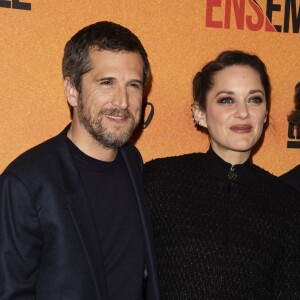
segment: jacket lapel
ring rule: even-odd
[[[108,294],[103,261],[99,238],[96,230],[96,226],[92,212],[77,169],[71,153],[67,144],[66,136],[69,126],[58,136],[58,153],[64,182],[65,200],[75,225],[77,229],[91,270],[97,292],[100,300],[108,300]],[[124,146],[120,151],[130,176],[136,197],[137,205],[140,217],[144,239],[146,255],[147,275],[147,300],[159,300],[158,277],[156,269],[156,263],[152,229],[148,209],[145,204],[144,199],[144,194],[142,180],[142,161],[138,162],[138,157],[133,148]]]
[[[97,291],[99,296],[99,300],[108,300],[108,295],[103,260],[101,251],[99,238],[97,234],[95,221],[86,195],[77,169],[74,162],[66,141],[64,136],[60,145],[62,146],[58,149],[63,176],[66,202],[75,225],[78,231],[92,274]],[[63,133],[66,133],[66,129]]]
[[[158,280],[158,276],[156,268],[156,260],[154,248],[154,242],[152,228],[149,214],[148,213],[148,208],[145,203],[144,196],[143,184],[142,175],[142,161],[140,158],[140,163],[139,165],[138,157],[133,150],[131,152],[129,147],[125,147],[120,149],[123,158],[133,185],[134,190],[136,197],[137,205],[140,217],[141,222],[146,254],[147,281],[147,294],[146,299],[156,300],[160,299],[159,295]]]

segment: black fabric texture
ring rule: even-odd
[[[300,193],[300,164],[298,165],[286,173],[280,176],[280,178],[284,180],[286,182],[292,186]]]
[[[88,197],[96,223],[98,233],[101,244],[101,248],[105,271],[109,298],[111,300],[127,299],[134,300],[138,300],[142,298],[142,283],[144,272],[145,260],[145,256],[141,226],[137,209],[135,197],[130,178],[120,154],[118,153],[115,160],[111,162],[106,162],[94,159],[88,156],[77,148],[69,139],[68,144],[73,155]],[[128,270],[130,270],[130,276],[128,276]]]
[[[193,299],[300,299],[300,197],[293,189],[276,177],[248,161],[241,165],[233,166],[234,178],[229,176],[232,166],[221,159],[210,149],[207,154],[199,153],[153,160],[144,165],[144,177],[146,196],[150,206],[152,217],[158,264],[159,279],[162,299],[178,300]]]

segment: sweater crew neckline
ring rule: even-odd
[[[98,172],[99,170],[106,171],[110,171],[112,167],[116,167],[120,162],[120,158],[119,151],[117,153],[115,160],[109,162],[100,160],[94,158],[89,156],[82,151],[68,138],[67,137],[67,142],[70,150],[72,154],[76,161],[80,164],[82,168],[91,170],[96,171]]]

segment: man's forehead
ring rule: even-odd
[[[97,54],[97,52],[109,53],[118,55],[119,54],[134,54],[138,55],[142,60],[142,58],[141,54],[137,51],[118,50],[106,49],[104,49],[98,46],[90,46],[88,51],[89,55],[91,55],[96,52]]]
[[[89,55],[89,70],[86,74],[97,74],[97,76],[112,77],[117,76],[117,77],[121,74],[127,74],[126,77],[130,77],[138,81],[144,82],[144,64],[142,58],[140,54],[136,52],[120,51],[112,51],[95,48],[90,50]]]
[[[90,63],[98,61],[102,62],[107,65],[115,63],[126,63],[130,65],[130,64],[139,65],[143,68],[144,68],[144,64],[143,60],[141,56],[138,52],[120,51],[112,51],[104,49],[91,49],[89,52],[89,59]]]

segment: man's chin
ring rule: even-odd
[[[97,140],[100,144],[106,148],[112,149],[116,149],[121,147],[122,146],[127,143],[131,136],[131,132],[127,132],[122,134],[116,135],[115,133],[113,134],[107,134],[103,136],[97,138]]]
[[[95,129],[91,130],[88,130],[95,140],[99,142],[103,147],[107,148],[114,149],[118,148],[127,143],[134,131],[136,127],[132,123],[127,126],[108,126]]]
[[[121,147],[127,143],[128,139],[121,140],[119,139],[105,139],[107,140],[101,139],[103,140],[98,140],[98,141],[104,148],[109,149],[117,149]]]

